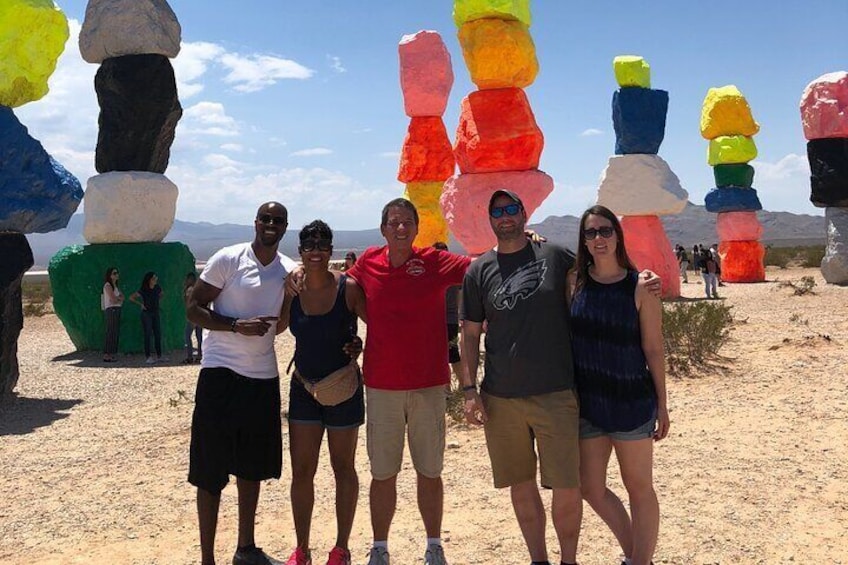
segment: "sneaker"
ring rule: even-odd
[[[297,547],[287,561],[285,565],[312,565],[311,556],[308,555],[301,547]]]
[[[425,553],[424,559],[425,565],[448,565],[444,555],[442,546],[437,544],[430,544]]]
[[[352,564],[350,551],[339,547],[334,547],[331,551],[328,558],[327,565],[350,565]]]
[[[368,565],[390,565],[389,553],[387,549],[382,547],[372,547],[369,558]]]
[[[238,548],[233,556],[232,565],[282,565],[280,562],[273,559],[263,552],[262,549],[253,545],[247,548]]]
[[[146,361],[144,362],[147,364],[155,364],[156,362],[156,360],[152,357],[147,357]]]

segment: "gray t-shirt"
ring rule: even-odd
[[[463,284],[463,320],[488,324],[485,340],[486,353],[482,391],[495,396],[508,398],[538,395],[574,388],[574,373],[571,346],[568,308],[566,300],[567,273],[574,263],[573,254],[561,247],[544,243],[540,245],[529,244],[516,253],[506,254],[489,251],[471,264]]]

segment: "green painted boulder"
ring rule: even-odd
[[[84,246],[74,245],[60,250],[49,262],[49,275],[53,293],[54,310],[64,325],[77,350],[103,350],[105,327],[100,303],[106,270],[111,267],[119,268],[120,276],[118,286],[127,298],[123,304],[120,330],[119,351],[126,353],[143,352],[143,343],[140,307],[128,300],[129,295],[137,291],[146,272],[153,271],[157,273],[163,294],[160,305],[163,351],[183,348],[183,334],[186,320],[182,289],[185,275],[195,270],[195,258],[186,245],[174,242],[160,243],[101,244]]]
[[[714,168],[714,175],[717,187],[732,187],[751,188],[753,185],[755,170],[751,165],[745,163],[743,164],[734,164],[716,165]]]
[[[453,16],[455,23],[458,28],[469,22],[481,19],[517,20],[529,27],[531,22],[530,0],[454,0]]]

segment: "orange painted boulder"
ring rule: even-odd
[[[717,213],[716,230],[720,241],[758,241],[762,235],[763,229],[762,225],[757,218],[756,212],[752,211],[734,211]]]
[[[533,84],[539,70],[535,47],[527,26],[518,21],[507,21],[499,19],[481,19],[464,24],[460,29],[458,35],[465,61],[475,85],[482,90],[514,87],[523,88]]]
[[[442,183],[454,173],[455,161],[451,144],[444,124],[441,117],[416,117],[411,120],[402,150],[398,175],[398,180],[405,183],[427,181],[438,181]]]
[[[480,173],[537,169],[544,144],[543,134],[538,126],[526,95],[518,88],[475,91],[462,101],[460,121],[457,131],[454,149],[456,160],[462,173]]]
[[[662,279],[662,298],[676,298],[680,296],[680,282],[678,262],[659,217],[654,215],[644,215],[640,216],[625,216],[620,220],[624,234],[626,249],[631,260],[639,270],[649,269],[655,273]]]
[[[766,249],[757,241],[724,241],[719,244],[718,252],[721,266],[721,280],[727,282],[744,283],[763,282],[765,278],[764,258]]]
[[[418,233],[413,245],[420,247],[428,247],[439,241],[447,243],[448,237],[448,228],[442,213],[439,200],[443,189],[443,182],[416,182],[407,184],[404,197],[415,205],[419,216]]]

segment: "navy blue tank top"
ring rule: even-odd
[[[631,431],[648,422],[655,414],[657,402],[653,380],[642,348],[639,316],[634,297],[639,274],[630,270],[621,281],[609,284],[602,284],[589,277],[584,286],[573,298],[571,308],[572,345],[575,367],[575,382],[580,404],[580,416],[595,426],[609,432]]]
[[[341,275],[334,304],[330,311],[321,315],[308,315],[303,312],[299,297],[295,297],[291,307],[289,327],[296,340],[294,360],[296,369],[303,378],[311,382],[316,382],[349,363],[351,359],[341,348],[350,341],[356,333],[356,316],[347,307],[345,296],[346,275]]]

